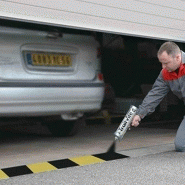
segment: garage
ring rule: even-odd
[[[2,158],[0,162],[0,179],[13,178],[3,182],[15,184],[13,181],[24,183],[24,174],[30,174],[28,182],[32,183],[33,179],[42,184],[46,177],[42,173],[47,172],[48,183],[55,181],[61,184],[61,178],[55,179],[49,176],[51,170],[57,170],[52,164],[59,166],[63,163],[65,168],[59,170],[65,177],[65,171],[69,164],[75,167],[71,173],[66,172],[69,182],[78,182],[78,177],[74,176],[80,165],[84,174],[90,171],[90,184],[96,175],[91,175],[91,164],[105,162],[99,159],[94,161],[94,157],[104,155],[114,139],[114,133],[131,105],[139,106],[146,95],[152,87],[161,70],[161,66],[156,55],[161,44],[168,40],[177,43],[181,50],[185,52],[184,37],[184,2],[179,0],[166,2],[160,1],[138,0],[124,1],[82,0],[46,1],[42,0],[37,2],[20,0],[6,1],[1,0],[0,20],[1,34],[11,35],[6,43],[6,37],[1,35],[1,41],[5,41],[0,48],[0,58],[1,72],[7,79],[1,78],[1,94],[6,87],[12,91],[21,87],[22,96],[25,100],[34,96],[36,101],[31,106],[32,115],[20,114],[30,110],[23,102],[13,105],[11,111],[20,110],[19,115],[12,118],[5,115],[9,113],[1,101],[1,133]],[[184,103],[170,92],[156,108],[155,112],[143,119],[139,128],[132,128],[121,142],[117,143],[116,152],[131,161],[140,157],[143,161],[146,155],[151,163],[151,156],[158,156],[159,160],[165,156],[174,158],[174,140],[177,128],[184,114]],[[63,106],[65,102],[60,102],[61,97],[57,90],[62,87],[67,98],[71,92],[80,96],[71,100],[71,104]],[[43,61],[48,57],[65,58],[64,64],[52,63],[42,66],[38,61]],[[76,37],[75,42],[64,44],[62,50],[58,47],[60,40],[70,41],[68,36],[62,36],[66,34],[77,34],[80,39]],[[40,80],[33,79],[28,83],[23,80],[18,82],[20,75],[24,76],[25,72],[29,74],[38,75]],[[22,63],[16,66],[12,64],[18,61],[19,47],[24,54],[21,60],[26,59],[26,64]],[[97,65],[90,60],[96,57],[92,53],[88,55],[84,54],[88,49],[96,53],[101,65]],[[40,89],[39,94],[30,92],[28,97],[23,95],[28,88]],[[44,100],[39,108],[39,101],[53,94],[51,106]],[[54,79],[60,72],[64,72],[65,82],[57,84],[60,79]],[[64,120],[62,138],[60,133],[61,126],[58,116]],[[5,56],[8,52],[8,45],[16,56]],[[32,46],[38,42],[41,46],[37,52]],[[6,93],[2,100],[8,102],[10,93]],[[79,102],[80,98],[86,100],[86,107],[82,108],[83,104]],[[37,113],[42,111],[44,107],[46,114],[38,117]],[[166,169],[161,165],[158,171],[163,174]],[[48,50],[45,45],[50,42],[54,45]],[[15,47],[10,43],[17,38],[22,39],[17,39]],[[93,40],[83,40],[83,37],[92,37]],[[97,98],[92,94],[97,87]],[[24,28],[29,31],[21,37]],[[16,74],[8,73],[14,67]],[[15,28],[15,33],[10,29],[4,29],[4,27]],[[82,57],[85,65],[81,62],[78,66],[76,61],[81,61]],[[13,86],[11,80],[18,79]],[[61,107],[67,108],[61,114]],[[98,42],[98,50],[93,49]],[[41,173],[41,177],[37,176],[33,173]],[[50,69],[54,65],[55,73]],[[79,126],[83,126],[81,130],[75,128]],[[80,71],[74,71],[80,67],[82,67]],[[16,169],[22,169],[20,174]],[[113,163],[106,162],[107,166]],[[23,67],[20,74],[18,70]],[[146,170],[150,168],[145,164]],[[178,155],[183,158],[183,153]],[[133,164],[127,163],[132,168]],[[82,158],[77,156],[88,156]],[[124,169],[120,167],[119,172]],[[108,179],[107,173],[104,177]],[[21,41],[27,39],[25,43]],[[33,66],[34,61],[37,66]],[[89,88],[84,90],[84,86]],[[17,91],[17,96],[21,93]],[[75,76],[70,75],[74,72]],[[83,86],[78,85],[82,82]],[[54,107],[55,111],[50,110]],[[83,122],[86,117],[86,123]],[[109,174],[114,172],[110,170]],[[92,72],[96,72],[96,76]]]

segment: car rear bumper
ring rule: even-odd
[[[29,84],[22,86],[19,84],[15,84],[14,87],[10,86],[4,84],[4,87],[1,86],[0,91],[0,116],[19,115],[19,116],[24,115],[24,116],[29,115],[47,115],[67,113],[83,112],[91,112],[99,110],[101,108],[101,104],[103,100],[104,92],[104,84],[92,84],[72,85],[68,84],[64,85],[60,84],[54,85],[56,84],[47,84],[47,86],[42,85],[34,86],[34,84]]]

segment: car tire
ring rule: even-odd
[[[47,124],[47,126],[49,130],[52,134],[53,136],[62,137],[73,136],[78,133],[81,128],[85,125],[85,118],[83,117],[76,120],[72,120],[68,121],[64,120],[55,120],[54,122],[50,123]]]

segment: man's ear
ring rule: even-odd
[[[176,55],[176,60],[181,62],[181,53],[180,53]]]

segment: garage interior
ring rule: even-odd
[[[104,101],[101,108],[107,110],[105,117],[105,119],[107,115],[112,118],[120,116],[126,114],[131,104],[132,105],[139,106],[144,98],[152,87],[162,68],[160,63],[157,57],[157,52],[161,44],[165,42],[164,40],[160,40],[154,39],[129,36],[109,34],[110,33],[102,33],[100,39],[102,42],[101,48],[102,56],[102,64],[101,68],[104,76],[104,80],[106,84],[105,95]],[[181,120],[184,115],[184,106],[183,102],[176,97],[171,91],[161,102],[157,107],[155,112],[150,115],[146,117],[142,120],[143,123],[148,122],[155,123],[153,122],[176,120]],[[184,51],[185,45],[182,43],[177,42],[181,50]]]
[[[8,21],[1,19],[1,25],[4,26],[22,27],[34,30],[41,30],[56,31],[61,33],[82,34],[94,36],[100,44],[101,62],[101,70],[103,74],[105,83],[105,95],[101,111],[87,117],[91,120],[100,118],[105,120],[105,123],[111,124],[111,119],[118,118],[121,120],[128,110],[131,105],[139,106],[142,102],[143,99],[151,88],[161,70],[161,65],[157,57],[157,52],[159,48],[166,40],[153,39],[149,38],[138,37],[130,35],[123,35],[85,30],[68,28],[37,24],[27,23],[15,21]],[[170,92],[169,93],[158,106],[155,112],[143,119],[141,123],[149,122],[154,123],[154,122],[174,120],[181,120],[184,115],[184,106],[183,102]],[[176,42],[182,51],[185,51],[185,44],[181,42]]]

